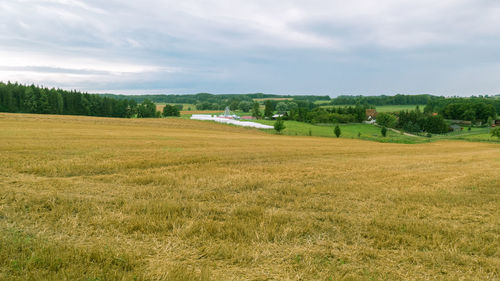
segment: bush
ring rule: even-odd
[[[377,116],[376,120],[377,124],[378,124],[384,127],[394,127],[396,124],[396,120],[397,120],[395,116],[391,114],[387,113],[379,113]]]
[[[334,130],[334,132],[337,138],[339,138],[341,134],[341,130],[339,126],[337,124]]]
[[[174,105],[171,105],[167,104],[163,109],[163,116],[167,117],[168,116],[180,116],[180,112],[178,107]]]
[[[381,132],[382,136],[385,137],[386,137],[387,133],[387,129],[384,125],[384,127],[382,127]]]
[[[282,133],[280,132],[286,128],[284,124],[284,121],[280,118],[278,118],[274,124],[274,129],[280,134]]]
[[[491,130],[491,136],[494,136],[500,139],[500,127],[497,127]]]

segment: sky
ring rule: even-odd
[[[0,80],[103,93],[141,94],[244,93],[345,95],[416,94],[457,95],[500,94],[500,1],[496,0],[276,0],[184,0],[180,1],[162,0],[121,1],[115,0],[1,0],[0,5]]]

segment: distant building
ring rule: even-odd
[[[460,131],[464,129],[460,126],[455,124],[453,125],[451,125],[450,128],[454,131]]]
[[[500,119],[498,120],[496,120],[494,121],[492,126],[495,127],[500,127]]]
[[[288,113],[286,112],[283,114],[274,114],[272,117],[273,120],[284,117],[288,117]]]
[[[244,120],[255,120],[256,118],[257,117],[249,116],[243,116],[239,119]]]
[[[365,114],[366,114],[366,118],[367,120],[371,120],[376,119],[378,113],[377,113],[376,109],[366,109]]]

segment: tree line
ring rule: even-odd
[[[481,97],[473,97],[471,98],[442,98],[429,101],[424,108],[424,112],[429,113],[433,112],[438,113],[447,119],[458,120],[466,120],[475,123],[479,122],[486,123],[490,119],[494,119],[500,110],[500,99]]]
[[[313,102],[319,100],[329,101],[331,97],[327,96],[304,95],[300,96],[280,95],[257,93],[251,94],[221,94],[199,93],[198,94],[188,95],[168,94],[170,95],[124,95],[104,94],[104,96],[111,98],[133,100],[140,103],[147,99],[155,103],[193,104],[197,107],[198,110],[215,110],[224,109],[227,105],[233,110],[237,110],[239,107],[239,103],[244,101],[249,102],[253,102],[254,99],[282,99],[284,98],[303,101],[309,101]]]
[[[116,99],[101,95],[84,93],[77,91],[68,91],[54,88],[50,89],[33,85],[23,85],[16,83],[6,83],[0,82],[0,112],[49,114],[76,115],[129,118],[131,117],[144,118],[148,118],[161,117],[162,113],[156,110],[156,106],[151,100],[145,99],[142,103],[138,104],[135,100],[123,99]],[[173,108],[166,106],[163,112],[163,116],[179,116],[179,111],[178,107]]]
[[[385,105],[425,105],[430,101],[441,98],[436,96],[426,94],[422,95],[406,95],[398,94],[394,96],[379,95],[381,96],[350,96],[342,95],[335,98],[331,100],[330,104],[335,105],[354,105],[359,104],[380,106]]]
[[[442,115],[435,115],[422,112],[418,107],[414,110],[401,111],[394,114],[388,113],[379,113],[376,118],[378,124],[384,127],[395,128],[412,133],[423,133],[440,134],[447,133],[451,128]]]

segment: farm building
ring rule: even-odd
[[[365,113],[366,115],[367,120],[377,119],[376,118],[377,114],[378,114],[376,110],[377,109],[366,109]]]
[[[496,127],[500,127],[500,119],[498,120],[496,120],[494,121],[492,126]]]
[[[272,117],[273,120],[284,117],[287,117],[288,115],[286,111],[284,114],[274,114]]]
[[[450,126],[451,129],[456,132],[456,131],[460,131],[464,129],[460,126],[455,124],[454,124]]]

